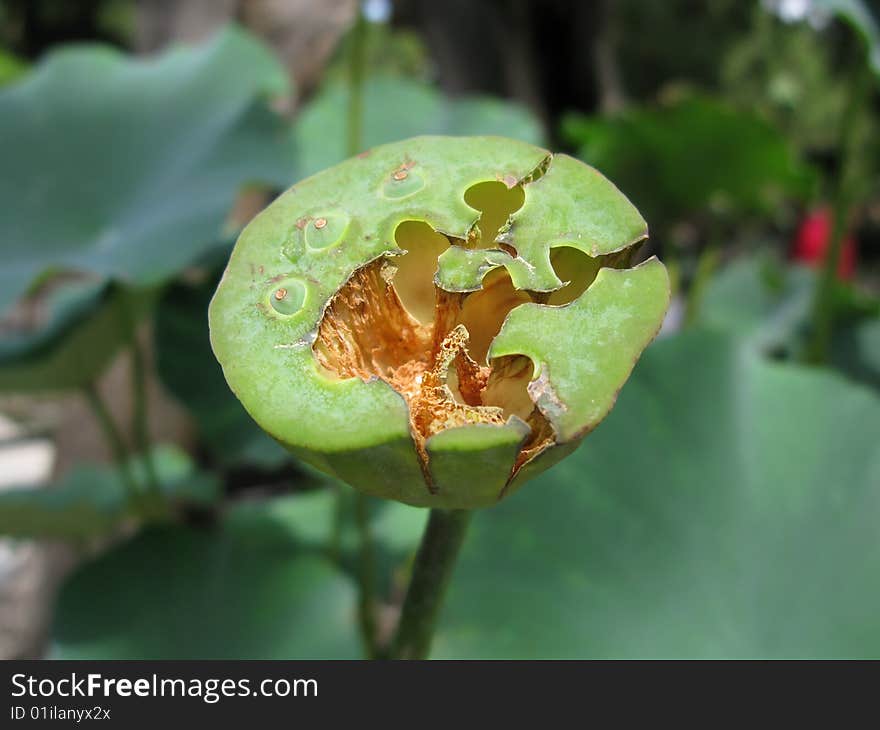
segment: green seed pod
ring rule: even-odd
[[[468,509],[492,504],[568,453],[605,417],[639,355],[659,330],[670,297],[666,268],[655,257],[630,268],[632,253],[647,236],[647,225],[632,204],[597,171],[570,157],[507,139],[421,137],[379,147],[298,183],[257,216],[242,233],[210,307],[211,343],[231,388],[260,426],[303,460],[367,493],[419,506]]]

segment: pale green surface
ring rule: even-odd
[[[562,441],[572,440],[592,428],[605,417],[643,349],[650,343],[661,325],[669,300],[669,282],[665,267],[653,257],[632,270],[601,269],[594,282],[583,295],[567,306],[549,307],[528,303],[513,309],[490,349],[489,358],[520,354],[528,356],[534,364],[534,375],[550,382],[535,402],[554,426]]]
[[[454,239],[466,239],[480,212],[463,202],[466,190],[479,182],[524,180],[548,158],[547,150],[499,137],[420,137],[379,147],[295,185],[252,221],[239,239],[209,311],[212,346],[230,386],[257,423],[306,462],[370,494],[424,506],[476,506],[489,502],[484,486],[462,495],[461,469],[444,464],[437,497],[427,492],[410,434],[407,410],[403,399],[382,381],[330,380],[318,367],[310,347],[325,304],[359,267],[397,248],[394,229],[405,220],[424,221]],[[646,224],[625,197],[596,171],[568,157],[557,156],[544,176],[525,185],[525,201],[508,234],[520,254],[509,262],[511,273],[526,271],[537,277],[549,267],[550,245],[566,245],[596,256],[620,250],[644,238]],[[610,403],[640,351],[659,328],[669,295],[663,266],[656,262],[632,273],[634,285],[608,286],[600,273],[598,295],[590,295],[584,314],[595,318],[611,336],[603,364],[613,366],[600,387],[614,389],[589,396]],[[472,289],[478,288],[487,268],[474,259],[454,262],[456,276]],[[557,321],[570,327],[579,310],[533,306],[551,328],[544,336],[553,337]],[[601,417],[594,411],[580,418],[581,395],[575,395],[576,406],[565,420],[566,434],[575,434]],[[555,349],[552,355],[573,362],[582,356],[582,344],[573,341],[565,350]],[[399,182],[391,176],[406,163],[408,176]],[[449,259],[441,258],[437,279],[442,282]],[[624,309],[629,322],[611,322]],[[562,286],[550,267],[552,289]],[[288,294],[280,303],[273,294],[281,288]],[[511,341],[521,348],[529,344],[516,336]],[[496,450],[499,466],[510,459]],[[623,304],[611,301],[615,295],[623,296]],[[483,453],[477,438],[475,453]]]
[[[503,493],[521,445],[529,433],[528,425],[517,419],[512,419],[502,427],[485,424],[474,424],[444,430],[428,439],[425,445],[430,457],[429,466],[434,482],[444,487],[435,506],[455,507],[465,502],[474,507],[490,506],[496,502]]]
[[[533,269],[527,281],[520,282],[514,271],[510,272],[516,286],[541,291],[555,290],[562,285],[549,263],[550,248],[561,246],[573,247],[593,257],[618,251],[645,239],[648,234],[647,224],[629,200],[608,180],[593,168],[567,155],[555,155],[545,175],[528,186],[524,206],[512,215],[512,226],[501,239],[514,246],[520,257],[528,261]]]
[[[409,425],[404,400],[382,381],[366,383],[356,379],[333,383],[320,374],[306,339],[315,329],[326,301],[347,281],[355,269],[397,247],[392,233],[403,220],[428,220],[435,229],[463,239],[479,214],[463,202],[464,191],[473,184],[509,175],[522,179],[548,154],[530,145],[499,138],[462,138],[422,137],[373,149],[368,156],[355,158],[298,184],[274,202],[244,230],[209,310],[213,348],[231,387],[257,422],[276,438],[292,446],[333,453],[388,443],[410,443]],[[309,249],[297,220],[325,217],[329,222],[335,213],[351,219],[346,234],[333,248]],[[280,315],[268,306],[269,298],[278,285],[272,278],[298,276],[307,288],[303,309],[292,315]],[[427,185],[403,199],[386,200],[383,191],[393,172],[408,159]],[[352,424],[369,424],[368,428],[351,428]]]

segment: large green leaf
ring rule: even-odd
[[[764,352],[798,354],[810,316],[816,273],[809,268],[789,266],[769,257],[741,258],[728,265],[709,281],[698,314],[698,323],[703,327],[736,334]]]
[[[108,534],[124,520],[138,516],[137,506],[129,497],[119,473],[109,466],[80,465],[76,467],[57,485],[8,489],[0,492],[0,535],[31,538],[84,539]],[[160,447],[154,451],[153,458],[161,491],[169,501],[206,506],[216,501],[220,485],[213,476],[196,471],[195,466],[186,454],[172,447]],[[139,459],[130,465],[142,483],[144,467]]]
[[[52,391],[77,389],[93,382],[103,371],[120,348],[131,339],[135,323],[149,308],[154,297],[154,292],[132,290],[102,282],[75,281],[60,284],[46,297],[43,321],[33,328],[7,334],[0,341],[0,391]]]
[[[880,317],[856,322],[834,331],[830,359],[833,365],[855,379],[869,384],[880,390]]]
[[[216,285],[216,277],[198,285],[176,284],[168,288],[159,304],[156,321],[157,370],[163,382],[173,395],[184,404],[196,420],[203,441],[224,465],[246,462],[271,468],[277,467],[290,460],[289,453],[257,426],[228,388],[221,369],[211,351],[207,322],[207,308]]]
[[[710,210],[720,213],[770,213],[786,198],[803,198],[809,193],[813,178],[812,171],[799,161],[791,144],[774,128],[757,116],[735,110],[709,97],[691,96],[676,99],[656,106],[630,109],[612,118],[568,116],[563,125],[563,135],[578,148],[578,155],[585,161],[601,170],[623,189],[652,224],[674,222],[682,217]]]
[[[284,125],[267,107],[267,96],[287,93],[284,70],[263,47],[242,32],[228,29],[203,46],[173,50],[157,58],[135,61],[105,46],[74,46],[52,53],[21,81],[0,89],[0,158],[4,163],[0,186],[0,236],[4,261],[0,273],[0,312],[16,299],[38,275],[52,268],[86,270],[140,284],[157,283],[176,272],[216,242],[237,191],[248,182],[287,184],[292,174]]]
[[[543,135],[538,121],[523,108],[512,103],[490,98],[468,98],[452,100],[425,83],[390,75],[372,77],[365,82],[363,110],[363,149],[420,135],[440,134],[461,136],[470,135],[500,135],[536,144],[542,143]],[[346,138],[348,91],[344,82],[329,83],[300,114],[293,131],[299,177],[306,177],[347,159]]]
[[[769,256],[757,256],[733,261],[709,281],[698,314],[698,323],[705,328],[735,334],[747,344],[762,352],[796,360],[803,355],[810,331],[816,271],[807,267],[789,265]],[[833,302],[835,321],[832,361],[836,367],[851,376],[870,383],[880,382],[880,348],[878,344],[880,300],[870,294],[846,282],[839,281],[835,283]]]
[[[64,587],[56,614],[53,655],[63,658],[121,659],[168,658],[249,658],[272,659],[313,658],[358,658],[360,650],[356,627],[355,591],[351,582],[325,559],[309,554],[286,529],[268,530],[251,508],[246,518],[229,517],[224,523],[207,531],[181,527],[150,530],[82,568]]]
[[[875,394],[827,372],[764,362],[723,337],[697,333],[659,342],[647,351],[610,417],[586,440],[581,450],[501,505],[477,514],[455,577],[434,652],[444,657],[880,657],[880,450],[880,401]]]

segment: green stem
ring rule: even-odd
[[[356,496],[356,519],[360,540],[358,575],[359,581],[359,617],[361,632],[368,658],[375,658],[378,653],[378,623],[376,613],[376,570],[373,538],[370,523],[370,498],[359,492]]]
[[[137,451],[142,455],[148,488],[156,495],[159,491],[159,482],[149,438],[146,389],[146,375],[144,351],[138,339],[136,331],[132,331],[131,355],[133,404],[132,421],[132,431]]]
[[[342,540],[345,517],[345,496],[344,491],[346,488],[342,483],[337,482],[332,485],[334,504],[331,531],[328,548],[329,557],[333,563],[340,563],[342,555]]]
[[[467,510],[445,510],[433,509],[419,548],[397,631],[392,646],[391,657],[398,659],[424,659],[428,657],[438,615],[471,515]]]
[[[137,487],[131,471],[128,452],[121,434],[102,399],[95,384],[91,383],[83,387],[83,393],[92,410],[109,446],[112,456],[129,496],[133,499],[137,496]]]
[[[812,336],[807,348],[806,357],[808,362],[819,364],[827,360],[832,335],[834,310],[834,293],[844,237],[849,219],[853,196],[851,179],[857,152],[857,137],[856,130],[872,77],[868,64],[861,58],[861,67],[850,87],[850,94],[841,125],[840,160],[833,201],[831,239],[826,251],[822,269],[817,280],[813,299]]]
[[[366,38],[367,30],[365,17],[358,6],[355,24],[352,32],[349,59],[349,92],[347,118],[347,156],[352,156],[360,152],[363,144],[362,136],[363,124],[363,84],[366,62]]]
[[[684,317],[684,326],[691,326],[699,321],[700,312],[708,285],[718,266],[721,250],[716,237],[703,249],[698,259],[695,273],[688,292]]]

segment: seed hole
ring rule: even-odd
[[[488,181],[474,184],[465,191],[464,200],[471,207],[480,212],[480,216],[477,222],[479,237],[476,244],[478,248],[497,248],[496,240],[500,232],[507,226],[510,216],[522,207],[525,200],[525,192],[522,185],[515,185],[509,188],[503,181]]]
[[[619,252],[592,257],[577,249],[570,246],[561,246],[551,249],[550,258],[551,264],[559,279],[568,284],[547,296],[546,303],[552,305],[562,305],[570,303],[582,295],[593,282],[601,268],[625,268],[629,266],[632,254],[632,248]]]

